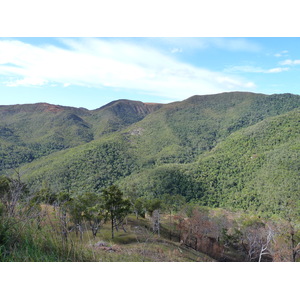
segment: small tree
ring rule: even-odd
[[[149,200],[145,203],[146,209],[146,210],[152,218],[153,211],[158,210],[162,208],[162,201],[159,199],[151,199],[153,200]]]
[[[146,209],[145,202],[142,198],[138,198],[134,200],[131,200],[131,203],[133,211],[136,216],[137,220],[139,216],[143,218],[145,218]]]
[[[20,204],[24,197],[28,192],[26,184],[24,184],[21,180],[20,175],[18,171],[16,171],[17,177],[18,178],[11,178],[3,176],[0,177],[0,195],[1,201],[4,206],[5,210],[7,216],[11,217],[15,216],[17,212],[16,209],[19,204]]]
[[[68,227],[69,219],[67,213],[72,202],[72,200],[68,192],[62,192],[58,194],[58,198],[59,214],[60,223],[62,235],[65,241],[68,241]]]
[[[83,236],[82,221],[83,223],[84,213],[86,209],[86,204],[83,197],[78,197],[76,198],[70,199],[70,201],[68,204],[68,211],[71,219],[75,225],[75,230],[77,237],[78,235],[78,231],[80,234],[80,238],[82,241]]]
[[[162,207],[162,201],[159,199],[152,199],[154,200],[149,200],[146,205],[146,208],[149,214],[152,219],[152,224],[153,232],[156,232],[159,236],[160,234],[160,210]]]
[[[51,191],[49,187],[44,185],[41,189],[34,193],[32,197],[37,201],[41,203],[49,204],[50,205],[54,205],[54,204],[57,200],[57,195]]]
[[[292,261],[294,262],[296,261],[296,257],[299,252],[298,246],[299,244],[299,239],[297,236],[297,232],[299,232],[300,211],[300,207],[299,202],[294,199],[285,199],[283,202],[281,209],[281,213],[284,218],[287,222],[287,225],[285,230],[289,237],[289,242],[290,246],[289,246],[291,254]]]
[[[270,226],[266,224],[261,220],[256,218],[251,218],[244,221],[243,227],[241,231],[242,231],[242,244],[244,248],[247,253],[249,261],[256,261],[260,262],[263,256],[271,256],[270,247],[274,237],[274,232]]]
[[[111,220],[111,226],[112,240],[114,237],[114,229],[118,230],[118,228],[120,225],[122,226],[124,231],[126,231],[123,225],[123,222],[126,216],[127,216],[131,209],[131,204],[129,200],[123,198],[123,194],[117,186],[113,185],[105,189],[103,189],[102,194],[104,207],[106,211],[106,218]]]
[[[103,200],[100,196],[94,193],[87,193],[83,195],[83,203],[85,203],[83,214],[84,219],[88,221],[91,230],[93,235],[93,238],[96,238],[97,233],[99,230],[102,223],[104,223],[105,219],[105,212]]]
[[[164,209],[169,215],[169,238],[171,241],[172,237],[172,217],[173,212],[177,212],[186,202],[186,200],[183,196],[179,195],[171,195],[165,194],[164,196],[163,194],[164,204]]]

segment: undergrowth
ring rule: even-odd
[[[5,262],[78,262],[93,261],[94,259],[92,251],[71,240],[67,242],[55,234],[51,234],[51,228],[39,228],[34,224],[29,224],[15,223],[11,220],[2,220],[0,227],[0,261]]]

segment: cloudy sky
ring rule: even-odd
[[[95,109],[115,99],[128,99],[164,103],[181,100],[196,94],[203,95],[231,91],[249,91],[269,94],[290,92],[300,94],[299,80],[300,76],[300,38],[206,38],[123,38],[9,38],[0,38],[0,105],[42,102]]]

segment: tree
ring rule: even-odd
[[[216,231],[216,226],[214,222],[212,220],[209,215],[209,211],[205,209],[201,208],[195,208],[193,211],[192,215],[189,219],[191,240],[194,241],[195,245],[194,248],[197,250],[201,250],[207,253],[209,251],[207,250],[206,249],[209,238],[213,238],[213,236]]]
[[[281,208],[281,212],[284,218],[287,222],[287,226],[286,231],[289,237],[290,243],[290,248],[292,261],[294,262],[296,261],[296,257],[299,252],[298,245],[299,247],[299,236],[297,239],[297,232],[299,232],[299,221],[300,209],[299,202],[298,202],[293,199],[285,199],[282,204]]]
[[[153,212],[156,210],[158,210],[162,208],[162,201],[159,199],[151,199],[153,200],[148,200],[145,205],[146,207],[146,209],[150,216],[152,217]]]
[[[59,216],[62,235],[65,241],[68,241],[68,225],[69,219],[67,213],[68,210],[71,203],[72,203],[72,199],[69,194],[70,193],[64,192],[60,192],[58,195]]]
[[[72,198],[68,203],[67,208],[71,219],[75,225],[76,236],[77,235],[78,237],[78,231],[80,234],[80,238],[82,241],[83,236],[82,221],[83,223],[84,213],[86,209],[86,204],[83,197],[78,197],[76,198]]]
[[[14,217],[17,213],[16,209],[17,207],[21,202],[28,191],[26,184],[21,181],[21,179],[20,175],[18,171],[15,171],[17,176],[16,178],[11,177],[11,178],[3,176],[0,177],[0,195],[1,201],[5,209],[6,215],[12,217]]]
[[[0,176],[0,194],[1,206],[1,210],[4,214],[4,210],[7,213],[9,211],[10,193],[10,182],[11,182],[9,178],[4,176]]]
[[[37,201],[43,203],[51,205],[54,205],[57,200],[57,195],[53,193],[49,187],[45,184],[43,184],[42,188],[33,194],[33,198]]]
[[[145,218],[146,209],[145,202],[142,198],[138,198],[134,200],[131,200],[131,203],[133,211],[136,216],[137,220],[139,216],[143,218]]]
[[[6,195],[9,191],[9,187],[10,181],[8,177],[4,176],[0,176],[0,199],[2,200]]]
[[[159,199],[151,199],[153,200],[149,200],[146,205],[147,210],[152,219],[152,224],[153,232],[156,232],[159,236],[160,234],[160,210],[162,207],[162,201]]]
[[[295,262],[299,253],[300,247],[299,249],[300,243],[300,232],[298,228],[299,224],[296,219],[292,220],[289,218],[283,220],[281,219],[277,220],[274,224],[275,230],[275,234],[274,241],[271,248],[273,260],[281,262],[291,262],[291,261]]]
[[[123,194],[119,188],[115,185],[114,185],[102,190],[102,195],[104,207],[106,211],[106,218],[111,220],[111,228],[112,240],[114,237],[114,229],[118,230],[118,228],[120,225],[122,226],[124,231],[126,231],[123,225],[123,222],[126,216],[127,216],[131,209],[131,204],[129,200],[123,198]]]
[[[105,210],[103,200],[100,196],[94,193],[85,193],[81,198],[81,203],[85,204],[84,205],[83,210],[83,218],[88,221],[91,230],[94,238],[96,237],[97,233],[100,228],[101,224],[104,223],[105,219]]]
[[[242,237],[242,244],[244,248],[247,253],[248,259],[250,261],[256,261],[261,262],[263,256],[271,256],[270,247],[271,249],[271,243],[274,238],[274,231],[269,224],[265,224],[262,220],[255,218],[251,218],[244,221],[242,232],[243,236]]]
[[[163,194],[165,212],[166,211],[167,211],[169,215],[169,238],[171,241],[172,237],[172,214],[174,211],[176,212],[182,207],[185,202],[186,204],[186,200],[183,196],[179,195],[173,195],[165,194],[164,196]]]

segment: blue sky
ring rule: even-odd
[[[270,94],[277,93],[289,93],[300,94],[300,38],[275,37],[265,38],[236,37],[206,38],[151,38],[116,38],[13,38],[5,37],[0,39],[0,104],[4,105],[42,102],[93,109],[100,107],[109,102],[118,99],[126,99],[166,103],[185,99],[196,94],[201,95],[232,91],[247,91]]]

